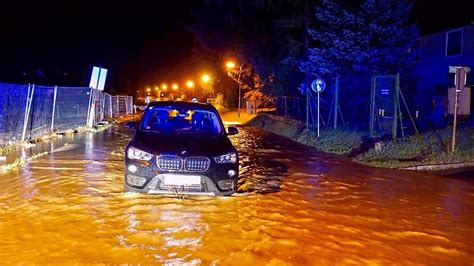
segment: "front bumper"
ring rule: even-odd
[[[152,165],[140,165],[140,162],[133,160],[127,160],[125,166],[125,190],[131,192],[154,194],[177,194],[196,195],[219,196],[225,196],[233,194],[236,190],[238,175],[238,163],[234,164],[212,164],[206,172],[197,172],[163,171]],[[130,165],[136,166],[138,170],[132,173],[128,170]],[[188,179],[192,177],[194,181],[190,183],[182,182],[183,179]],[[228,174],[229,170],[234,170],[235,176],[229,176]],[[132,177],[142,182],[133,182]]]

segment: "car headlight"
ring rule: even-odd
[[[237,161],[237,154],[233,152],[219,156],[215,157],[214,156],[214,161],[219,164],[230,163],[236,163]]]
[[[149,161],[152,159],[153,155],[151,154],[135,148],[133,147],[129,147],[127,151],[127,157],[130,159],[140,160]]]

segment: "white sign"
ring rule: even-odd
[[[313,91],[318,93],[324,91],[326,87],[325,81],[319,78],[318,78],[311,83],[311,87]]]
[[[101,90],[102,91],[104,90],[106,78],[108,70],[104,68],[96,67],[94,66],[92,71],[90,83],[89,87],[95,89]]]
[[[150,96],[147,96],[145,99],[145,103],[149,104],[151,101]]]

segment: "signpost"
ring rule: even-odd
[[[318,78],[312,82],[311,85],[311,89],[315,92],[317,93],[317,136],[319,139],[320,133],[320,92],[324,91],[326,87],[324,80]]]
[[[104,90],[106,78],[108,70],[104,68],[94,66],[92,71],[90,83],[89,87],[95,89],[102,91]]]
[[[456,135],[458,104],[458,93],[462,91],[464,88],[466,84],[467,78],[467,73],[469,73],[471,69],[469,67],[455,66],[450,66],[449,69],[449,73],[455,73],[454,86],[455,84],[455,92],[454,113],[453,129],[452,142],[452,147],[451,152],[453,152],[454,154],[456,143]]]

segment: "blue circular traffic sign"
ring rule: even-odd
[[[313,91],[318,93],[324,91],[326,87],[325,81],[319,78],[318,78],[311,83],[311,87]]]

